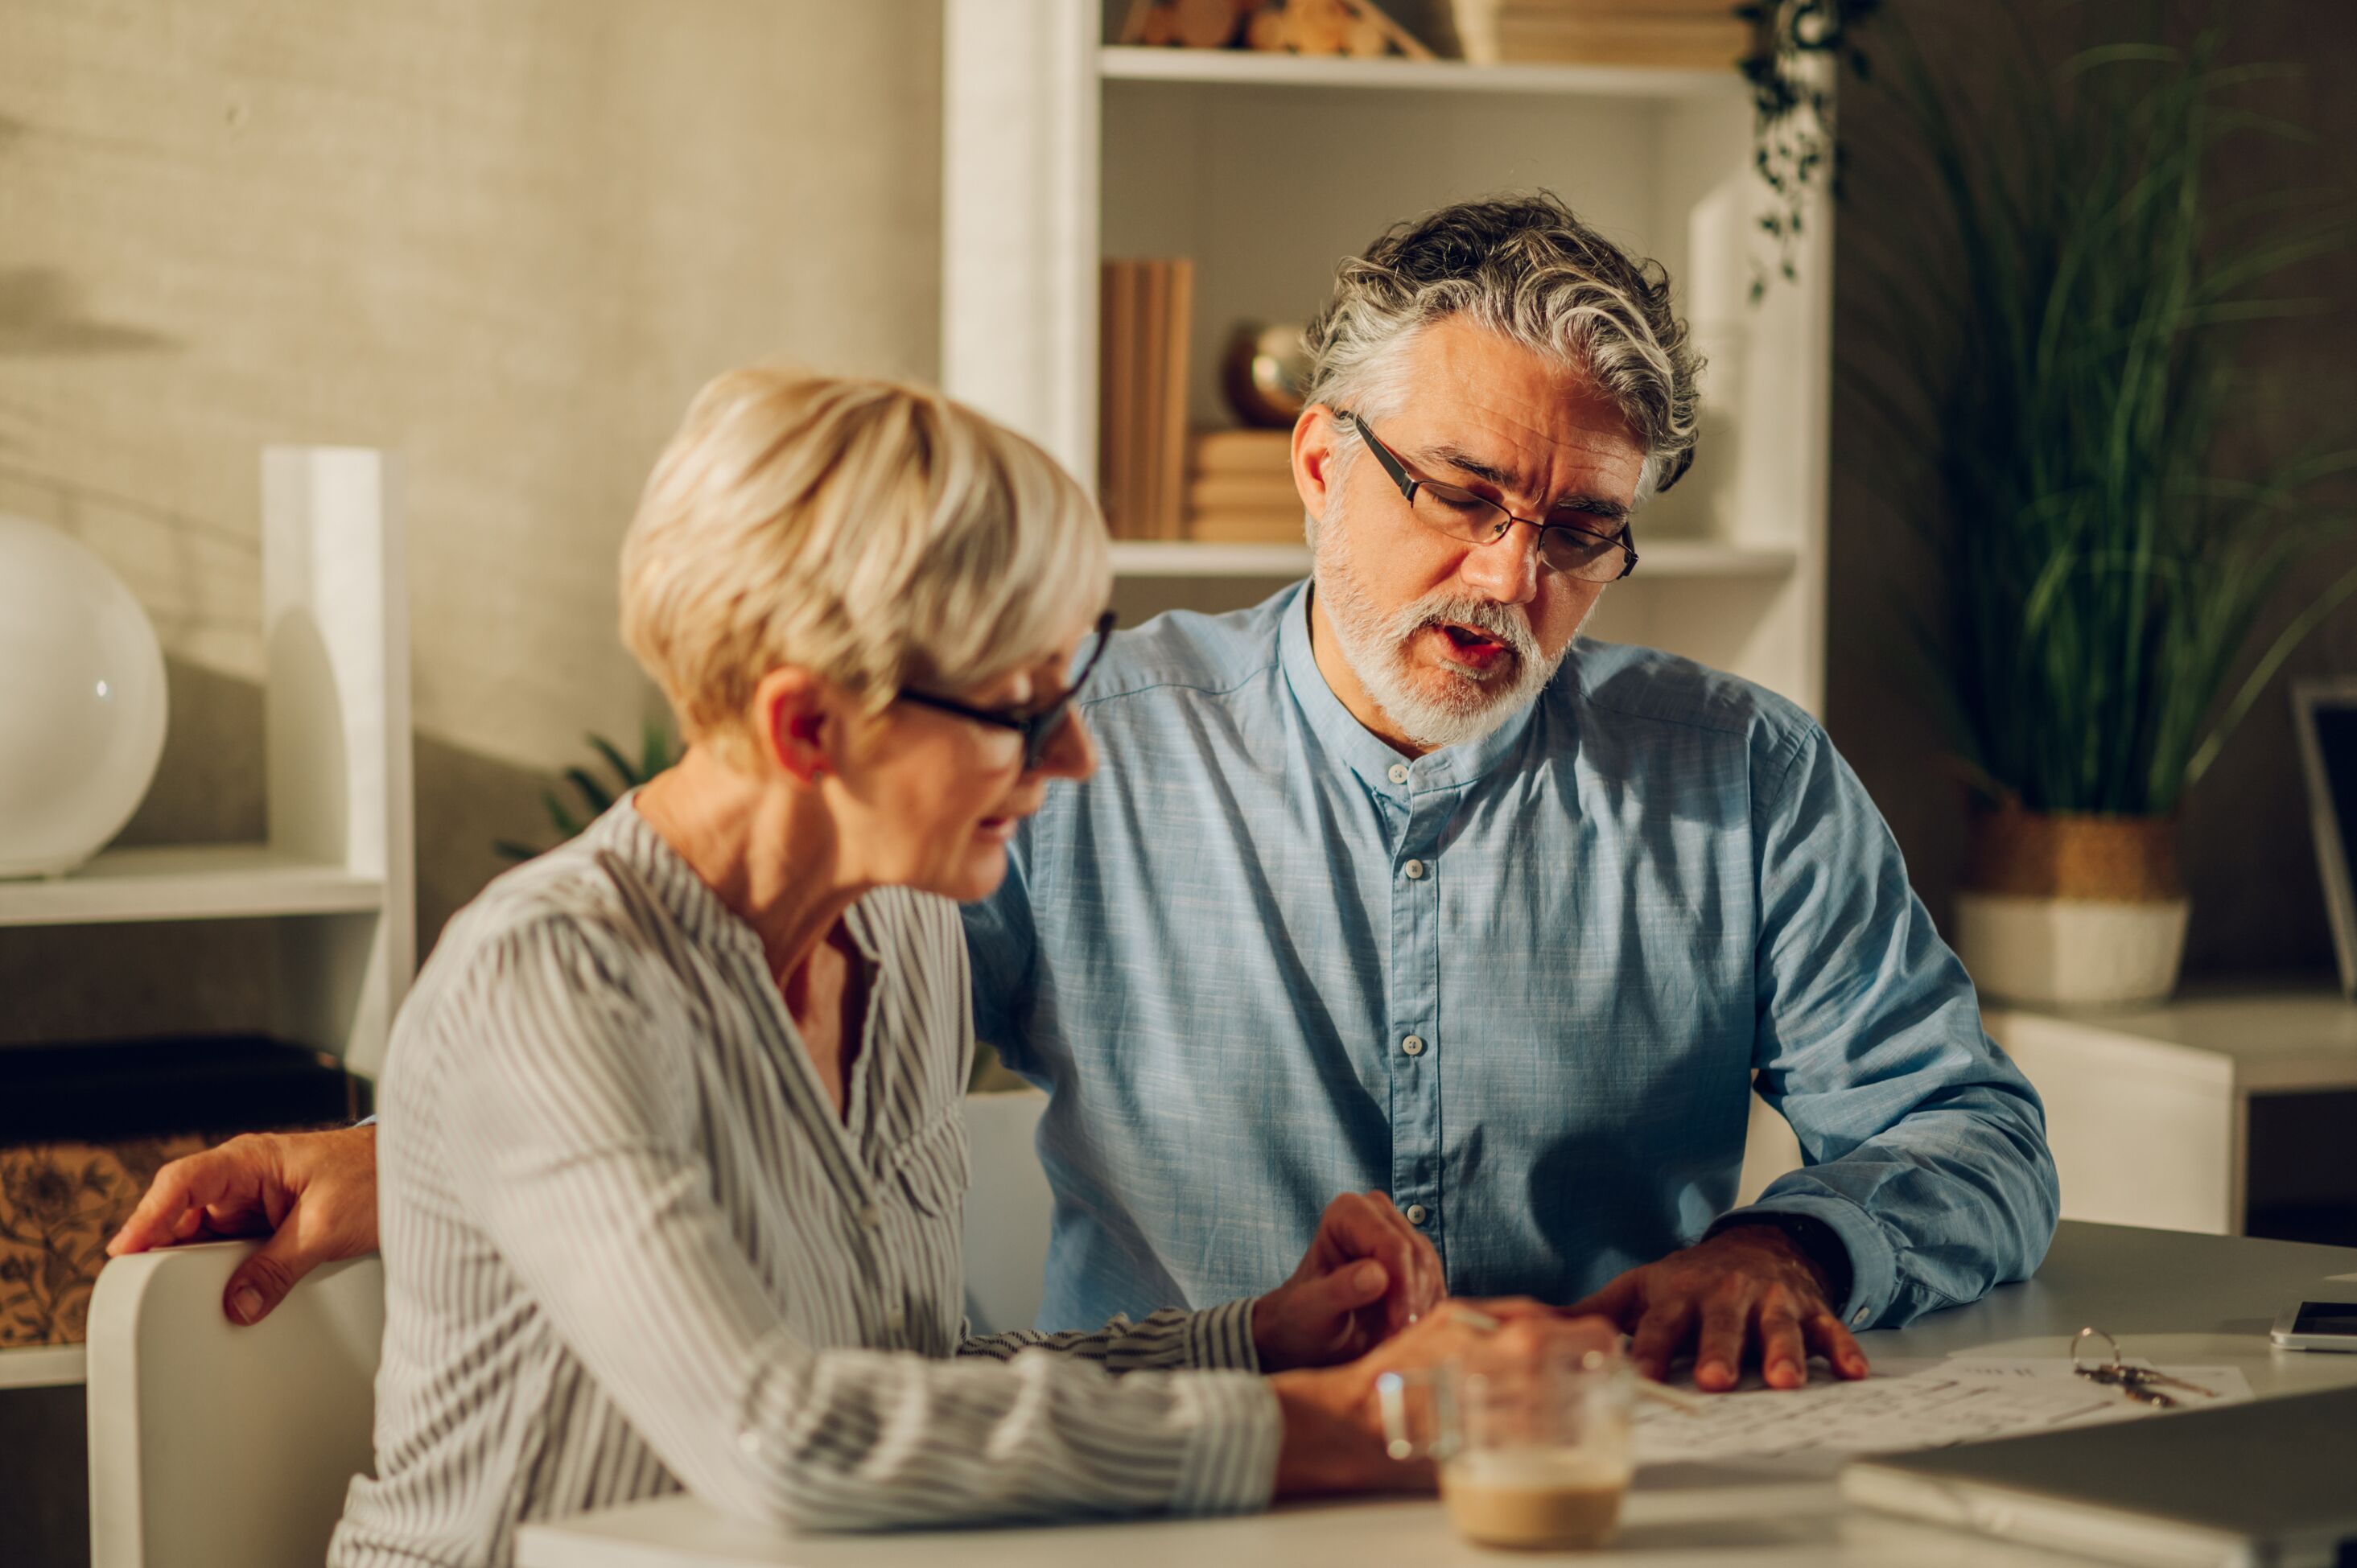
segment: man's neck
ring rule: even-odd
[[[1311,650],[1317,668],[1336,698],[1362,727],[1393,749],[1410,758],[1424,756],[1428,749],[1406,736],[1379,706],[1354,672],[1342,651],[1339,636],[1313,586],[1306,595]]]

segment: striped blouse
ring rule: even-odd
[[[802,1047],[759,942],[625,800],[572,843],[499,879],[453,920],[399,1017],[380,1083],[379,1182],[388,1317],[376,1392],[376,1477],[355,1478],[328,1555],[332,1565],[507,1563],[517,1523],[687,1489],[731,1513],[806,1528],[842,1529],[1085,1514],[1247,1510],[1269,1499],[1279,1434],[1275,1401],[1254,1372],[1248,1303],[1114,1321],[1098,1332],[964,1336],[960,1245],[967,1158],[959,1106],[972,1037],[964,939],[952,904],[897,888],[869,895],[846,918],[866,972],[867,1019],[840,1119]]]

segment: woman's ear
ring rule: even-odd
[[[763,747],[780,770],[807,787],[813,785],[830,769],[830,750],[836,741],[836,725],[829,704],[830,690],[824,682],[806,670],[789,666],[772,670],[757,684],[752,713]]]

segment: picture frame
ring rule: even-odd
[[[2357,1001],[2357,676],[2295,682],[2292,691],[2292,707],[2310,810],[2311,826],[2343,993]]]

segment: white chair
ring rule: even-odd
[[[225,1319],[220,1305],[229,1274],[255,1244],[227,1242],[170,1249],[113,1260],[100,1272],[88,1320],[87,1383],[91,1568],[318,1568],[352,1476],[371,1466],[373,1389],[383,1326],[382,1263],[374,1254],[316,1270],[260,1325],[241,1328]]]
[[[1039,1090],[968,1095],[963,1105],[970,1152],[970,1184],[964,1208],[963,1243],[967,1313],[975,1334],[1031,1327],[1040,1308],[1053,1198],[1036,1153],[1035,1132],[1049,1098]]]

